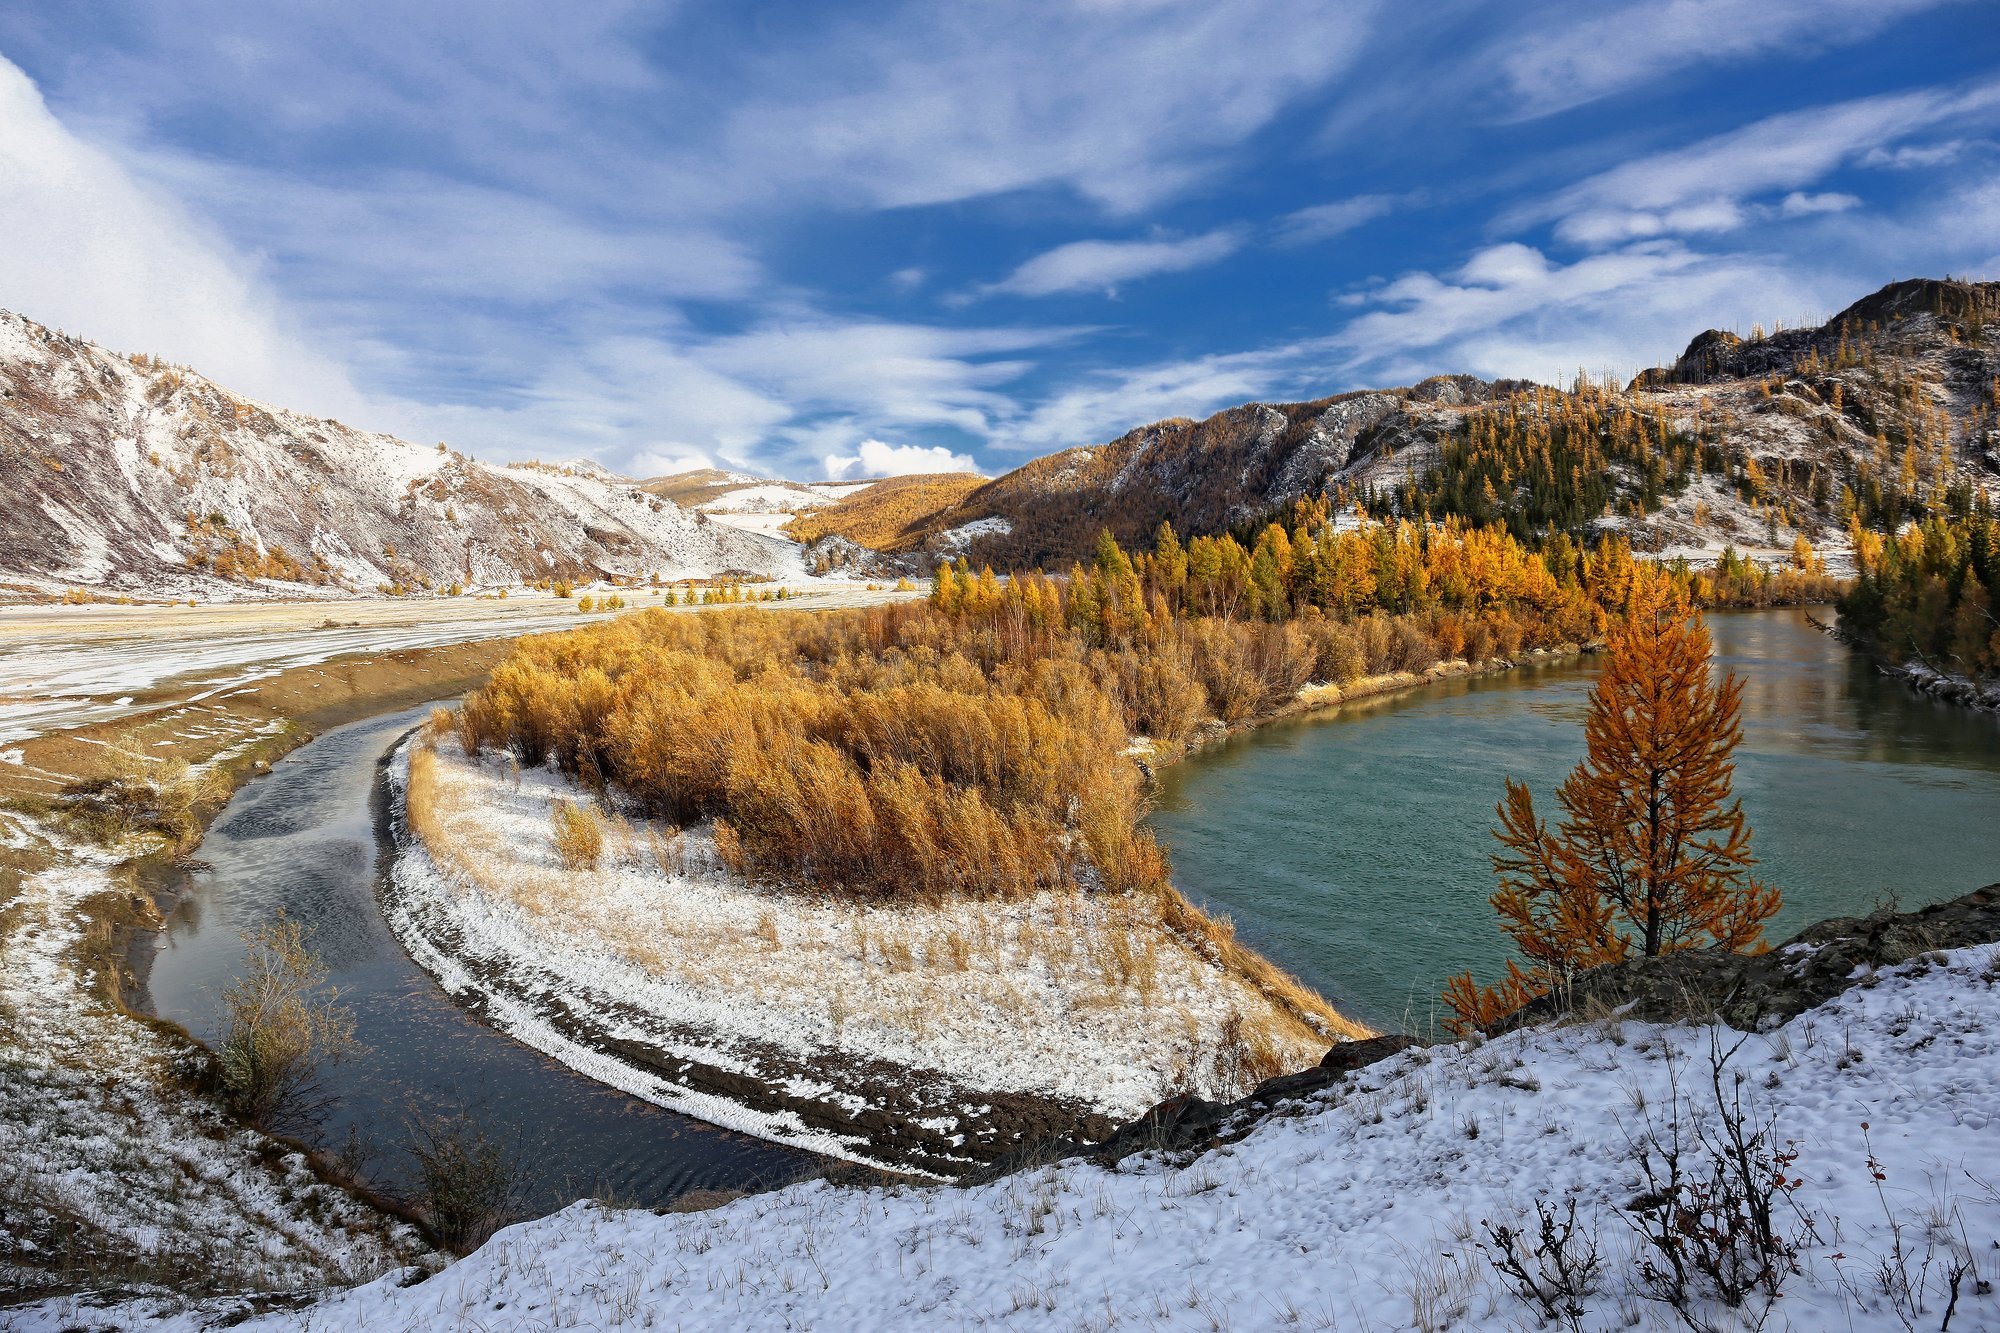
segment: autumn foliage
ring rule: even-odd
[[[1482,990],[1467,974],[1452,979],[1445,997],[1459,1029],[1478,1029],[1588,969],[1628,958],[1712,945],[1752,951],[1762,948],[1762,927],[1781,905],[1778,891],[1752,878],[1751,830],[1732,791],[1734,750],[1741,740],[1739,677],[1712,678],[1710,636],[1678,584],[1650,575],[1634,583],[1630,611],[1611,633],[1607,663],[1592,694],[1586,728],[1587,754],[1556,794],[1565,817],[1553,830],[1539,818],[1527,786],[1508,780],[1495,833],[1502,849],[1492,857],[1501,887],[1491,901],[1526,965],[1512,961],[1502,982]]]
[[[680,616],[650,611],[574,632],[523,641],[461,710],[458,731],[468,751],[504,746],[529,763],[551,762],[593,785],[614,785],[649,812],[682,822],[717,819],[719,843],[742,870],[770,879],[866,897],[1018,896],[1046,888],[1165,889],[1165,858],[1142,827],[1141,775],[1125,752],[1135,734],[1171,747],[1212,719],[1247,721],[1289,704],[1310,680],[1336,681],[1590,638],[1606,621],[1598,588],[1620,597],[1634,564],[1619,546],[1565,553],[1559,570],[1496,530],[1370,524],[1337,527],[1322,509],[1268,529],[1250,550],[1228,537],[1181,544],[1168,529],[1152,554],[1129,555],[1105,537],[1092,564],[1057,578],[941,570],[932,599],[843,614]]]
[[[1931,518],[1891,538],[1856,532],[1859,580],[1840,605],[1842,627],[1892,665],[1901,666],[1916,660],[1942,673],[1981,679],[2000,678],[2000,509],[1982,506],[1963,518]]]

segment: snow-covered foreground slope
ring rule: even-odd
[[[796,543],[708,521],[593,465],[492,467],[439,445],[422,445],[239,398],[191,371],[112,352],[0,311],[0,584],[54,592],[76,586],[148,596],[212,597],[277,592],[360,593],[612,575],[700,577],[730,570],[785,578],[804,573]]]
[[[1766,1034],[1605,1020],[1402,1054],[1263,1122],[1238,1142],[1191,1160],[1129,1159],[1118,1169],[1068,1161],[974,1188],[840,1189],[812,1182],[701,1213],[659,1216],[585,1203],[500,1233],[473,1256],[414,1286],[386,1278],[300,1311],[270,1314],[242,1328],[403,1330],[592,1328],[757,1329],[1127,1328],[1530,1329],[1545,1325],[1493,1265],[1494,1229],[1527,1223],[1533,1248],[1536,1204],[1577,1205],[1577,1236],[1594,1238],[1599,1272],[1584,1284],[1575,1328],[1678,1327],[1675,1311],[1650,1295],[1635,1203],[1645,1191],[1636,1158],[1650,1144],[1655,1169],[1677,1123],[1691,1175],[1708,1169],[1693,1127],[1717,1128],[1714,1061],[1726,1099],[1743,1098],[1750,1131],[1772,1118],[1769,1147],[1790,1154],[1773,1230],[1799,1244],[1765,1328],[1937,1329],[1957,1292],[1952,1330],[2000,1328],[2000,1250],[2000,948],[1983,945],[1927,956],[1859,982],[1835,1000]],[[19,1315],[19,1328],[197,1326],[215,1312],[128,1307],[93,1313],[62,1304]],[[1761,1298],[1737,1312],[1697,1298],[1689,1313],[1717,1328],[1750,1327]]]

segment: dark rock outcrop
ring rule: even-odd
[[[1758,1030],[1774,1026],[1831,999],[1873,971],[1909,961],[1929,952],[2000,940],[2000,883],[1906,914],[1887,909],[1865,916],[1821,921],[1766,953],[1747,956],[1713,948],[1631,960],[1582,974],[1569,987],[1538,1000],[1500,1022],[1496,1031],[1509,1031],[1581,1014],[1614,1012],[1636,1020],[1662,1022],[1714,1016],[1741,1030]]]

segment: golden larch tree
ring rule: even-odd
[[[1763,924],[1780,908],[1779,891],[1752,878],[1751,832],[1733,788],[1733,754],[1741,739],[1741,680],[1731,672],[1718,682],[1712,677],[1710,633],[1676,581],[1650,573],[1634,580],[1628,614],[1609,634],[1608,660],[1590,699],[1586,728],[1587,754],[1556,793],[1565,818],[1552,830],[1537,815],[1529,788],[1508,779],[1495,835],[1502,848],[1492,858],[1501,888],[1490,900],[1527,965],[1510,962],[1505,980],[1482,990],[1467,973],[1452,979],[1444,997],[1460,1029],[1480,1028],[1583,971],[1639,954],[1652,955],[1710,945],[1761,952]]]

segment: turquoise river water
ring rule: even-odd
[[[1164,771],[1153,826],[1171,855],[1176,883],[1198,901],[1232,917],[1243,940],[1313,985],[1344,1010],[1380,1026],[1425,1025],[1446,976],[1466,968],[1490,978],[1508,955],[1491,909],[1494,810],[1507,775],[1529,782],[1545,817],[1556,813],[1552,793],[1583,752],[1582,724],[1596,668],[1588,661],[1431,686],[1279,723],[1237,736]],[[1826,916],[1863,912],[1890,898],[1912,908],[2000,880],[2000,717],[1933,702],[1878,674],[1794,609],[1711,614],[1718,662],[1746,681],[1736,788],[1755,833],[1760,876],[1782,888],[1786,906],[1767,932],[1777,941]]]

